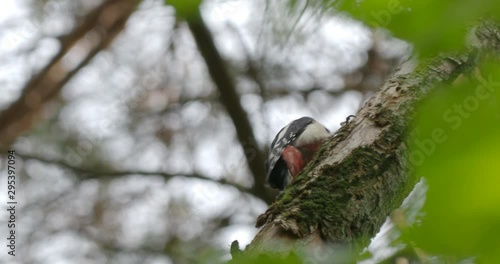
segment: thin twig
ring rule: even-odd
[[[125,170],[127,171],[97,171],[90,169],[72,165],[60,159],[51,159],[43,157],[31,155],[31,154],[20,153],[16,150],[16,155],[24,160],[35,160],[47,164],[55,165],[72,171],[78,174],[78,179],[82,180],[93,179],[111,179],[131,175],[154,176],[160,176],[167,180],[180,176],[182,177],[198,179],[214,182],[219,184],[226,185],[236,188],[240,191],[253,194],[250,189],[235,183],[229,182],[225,179],[215,179],[196,173],[186,173],[182,172],[176,173],[171,173],[159,171]]]

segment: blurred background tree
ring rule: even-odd
[[[198,45],[195,30],[176,15],[187,16],[197,8],[197,1],[121,0],[85,1],[55,0],[33,1],[6,1],[0,14],[2,55],[0,77],[4,93],[0,101],[0,149],[4,154],[11,145],[18,157],[19,229],[17,256],[13,259],[2,251],[0,260],[15,263],[186,263],[227,260],[230,242],[237,238],[244,247],[256,232],[255,219],[277,195],[264,187],[262,170],[268,145],[277,131],[292,119],[305,115],[313,116],[335,131],[347,115],[354,113],[410,51],[408,44],[389,35],[386,30],[370,28],[364,25],[382,27],[411,42],[422,57],[427,57],[442,51],[461,51],[469,23],[488,11],[498,14],[495,4],[488,1],[446,1],[441,4],[374,1],[370,4],[353,1],[292,1],[208,0],[201,3],[200,10],[233,83],[229,87],[238,100],[221,91]],[[395,251],[387,246],[369,247],[378,260],[389,256]],[[400,246],[408,241],[395,241],[403,231],[392,228],[392,235],[384,237]],[[498,219],[494,213],[488,217],[494,228]],[[496,80],[495,67],[491,66],[491,79]],[[499,156],[492,148],[489,161]],[[496,175],[498,167],[493,167],[487,175]],[[413,204],[423,204],[422,193]],[[1,225],[0,232],[7,232],[6,225]],[[449,17],[455,12],[465,15]],[[471,134],[460,140],[470,140]]]

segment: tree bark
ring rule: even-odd
[[[296,180],[282,192],[275,203],[257,219],[257,227],[262,227],[251,243],[246,249],[245,254],[269,251],[283,253],[296,249],[312,248],[317,249],[328,244],[341,245],[355,250],[364,247],[379,229],[391,211],[399,207],[419,179],[411,171],[412,160],[408,150],[408,143],[411,139],[409,130],[415,107],[437,83],[451,82],[461,74],[472,70],[481,56],[477,49],[492,50],[498,55],[500,44],[499,25],[488,21],[478,26],[475,30],[476,41],[474,50],[457,56],[440,56],[429,61],[423,66],[416,66],[415,60],[407,60],[395,72],[365,104],[353,120],[342,127],[324,144],[311,163],[304,169]]]

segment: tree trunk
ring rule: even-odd
[[[424,66],[415,67],[414,60],[406,60],[360,110],[352,121],[343,126],[326,142],[313,160],[293,183],[287,187],[267,211],[258,218],[256,227],[263,227],[248,247],[245,253],[266,251],[287,252],[293,249],[316,248],[321,247],[329,243],[354,249],[366,246],[370,238],[374,236],[390,213],[399,206],[414,186],[418,179],[411,171],[412,157],[408,150],[408,143],[411,139],[410,126],[416,105],[437,83],[454,81],[459,75],[473,69],[482,52],[471,51],[457,56],[441,56],[430,61]],[[475,46],[485,50],[499,51],[498,24],[483,22],[475,31],[476,41]]]

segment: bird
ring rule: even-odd
[[[320,148],[322,143],[331,135],[329,130],[319,122],[310,117],[302,117],[291,122],[280,130],[273,140],[271,144],[268,158],[266,162],[266,178],[268,183],[271,188],[282,190],[294,180],[305,166],[310,162],[314,155]]]

